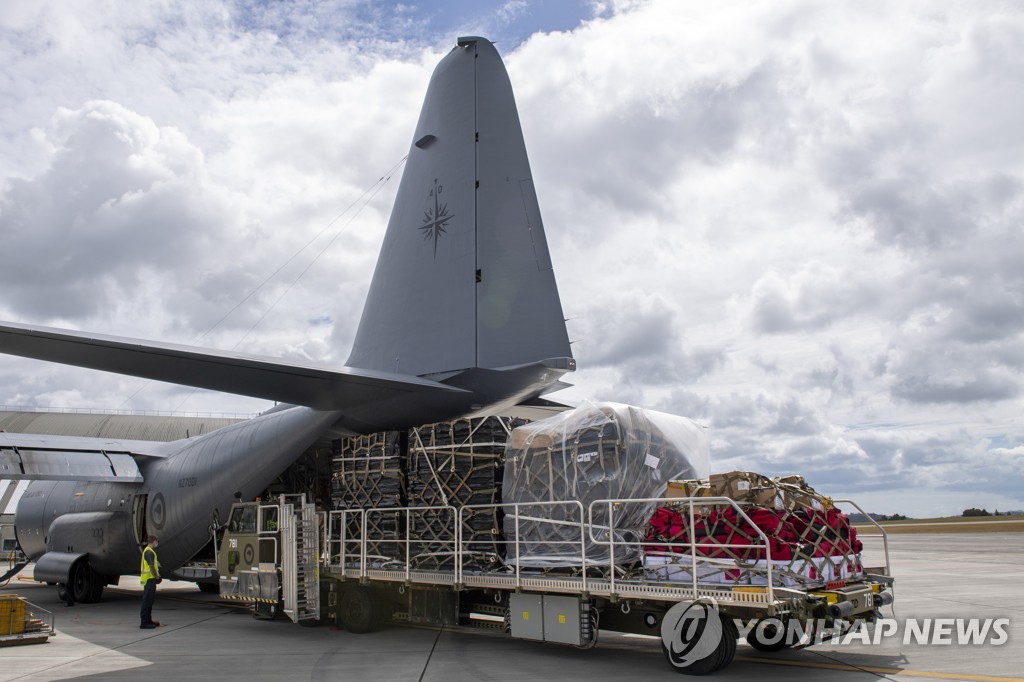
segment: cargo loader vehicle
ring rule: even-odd
[[[301,490],[272,500],[235,503],[217,550],[221,595],[250,603],[257,618],[285,617],[305,625],[329,623],[360,634],[393,622],[502,630],[511,637],[587,648],[597,645],[601,631],[657,636],[670,667],[683,674],[703,675],[725,667],[733,660],[740,636],[762,653],[813,645],[874,622],[893,599],[887,540],[879,525],[885,565],[865,567],[861,543],[839,507],[856,503],[822,497],[798,477],[772,479],[749,472],[709,475],[687,455],[674,465],[662,434],[631,437],[622,417],[600,407],[615,428],[571,425],[571,438],[552,438],[530,425],[502,421],[508,437],[502,443],[493,430],[480,439],[480,420],[465,420],[462,436],[448,422],[438,438],[439,424],[397,435],[342,446],[335,463],[338,494],[321,510]],[[481,490],[500,476],[502,484],[487,489],[492,501],[460,504],[460,490]],[[403,500],[421,502],[433,492],[445,492],[434,504],[397,504]],[[670,484],[656,484],[659,469],[672,472]],[[637,495],[647,485],[660,494]],[[634,476],[644,484],[619,485]],[[418,474],[416,459],[430,461]],[[389,488],[388,479],[404,483]]]

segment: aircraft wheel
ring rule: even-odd
[[[772,653],[786,649],[791,645],[787,640],[787,627],[784,621],[776,617],[760,619],[746,635],[746,642],[759,652]]]
[[[378,624],[379,607],[375,595],[370,589],[357,587],[350,589],[343,593],[339,607],[341,620],[341,626],[353,633],[366,633],[375,630]]]
[[[713,605],[699,602],[682,602],[669,609],[662,621],[661,633],[663,653],[671,667],[680,674],[700,676],[710,673],[730,663],[734,655],[738,633],[731,621],[727,620]]]
[[[66,590],[70,590],[74,600],[77,603],[91,603],[94,601],[92,597],[93,573],[87,562],[81,561],[73,566],[69,578],[69,582],[65,587]]]

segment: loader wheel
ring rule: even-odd
[[[672,607],[663,617],[661,631],[663,653],[671,667],[680,674],[700,676],[710,673],[729,664],[735,655],[738,633],[731,621],[727,619],[712,605],[699,602],[682,602]]]
[[[254,602],[253,617],[259,620],[277,620],[283,612],[283,597],[279,596],[277,602]]]
[[[788,634],[786,624],[783,620],[775,617],[761,619],[750,629],[746,636],[747,643],[760,652],[771,653],[781,651],[791,646],[787,640]]]
[[[723,625],[723,641],[724,649],[722,654],[722,658],[714,670],[726,668],[732,661],[736,654],[739,635],[738,630],[732,619],[727,617],[723,613],[722,617]]]
[[[343,593],[339,607],[341,620],[341,626],[353,633],[367,633],[376,629],[378,622],[378,615],[379,609],[375,595],[370,589],[356,587]]]

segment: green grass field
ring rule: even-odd
[[[910,519],[894,521],[880,521],[880,525],[889,533],[968,533],[991,532],[1024,532],[1024,515],[1012,515],[1014,516],[984,517],[954,517],[923,519]],[[873,525],[865,523],[854,524],[860,531],[869,532],[875,529]]]

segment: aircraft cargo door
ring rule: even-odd
[[[145,534],[146,525],[145,524],[146,518],[147,494],[138,494],[133,497],[132,510],[132,525],[135,541],[138,546],[143,545],[146,539]]]

